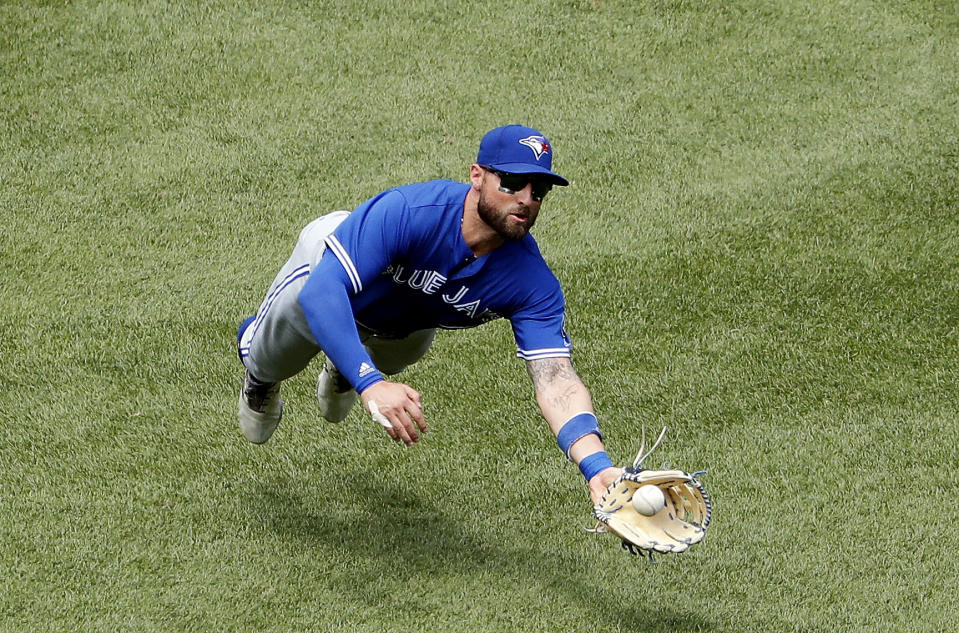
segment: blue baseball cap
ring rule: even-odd
[[[521,174],[544,174],[550,176],[555,185],[565,186],[569,184],[566,179],[552,171],[552,147],[544,135],[535,129],[516,124],[496,128],[487,133],[481,141],[476,162],[480,165],[508,173]]]

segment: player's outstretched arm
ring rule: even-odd
[[[561,357],[527,361],[527,369],[533,383],[536,399],[542,413],[561,448],[570,460],[577,464],[587,481],[594,506],[598,504],[607,487],[620,475],[621,469],[614,467],[607,456],[594,411],[590,393],[575,371],[569,358]]]

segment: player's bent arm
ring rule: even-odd
[[[312,271],[298,296],[299,303],[311,332],[319,346],[330,360],[359,393],[375,383],[385,379],[376,368],[360,340],[350,302],[348,289],[349,279],[338,260],[327,253]]]
[[[593,502],[597,504],[608,486],[619,476],[621,469],[613,467],[605,453],[605,448],[594,412],[590,393],[577,374],[568,357],[538,359],[527,361],[527,370],[533,383],[537,402],[544,417],[568,458],[579,466],[587,480]]]

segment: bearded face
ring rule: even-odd
[[[535,223],[538,213],[540,202],[533,201],[526,195],[531,204],[526,204],[517,198],[517,194],[506,194],[493,187],[483,186],[480,191],[478,203],[478,216],[501,237],[509,241],[517,241],[523,239]]]

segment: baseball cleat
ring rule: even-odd
[[[327,421],[336,423],[344,421],[357,398],[357,394],[350,384],[327,358],[317,380],[317,399],[321,415]]]
[[[240,393],[238,407],[238,419],[240,428],[246,439],[255,444],[263,444],[270,438],[280,422],[282,415],[283,402],[279,395],[280,383],[265,383],[258,380],[247,371],[245,375],[243,386]]]

